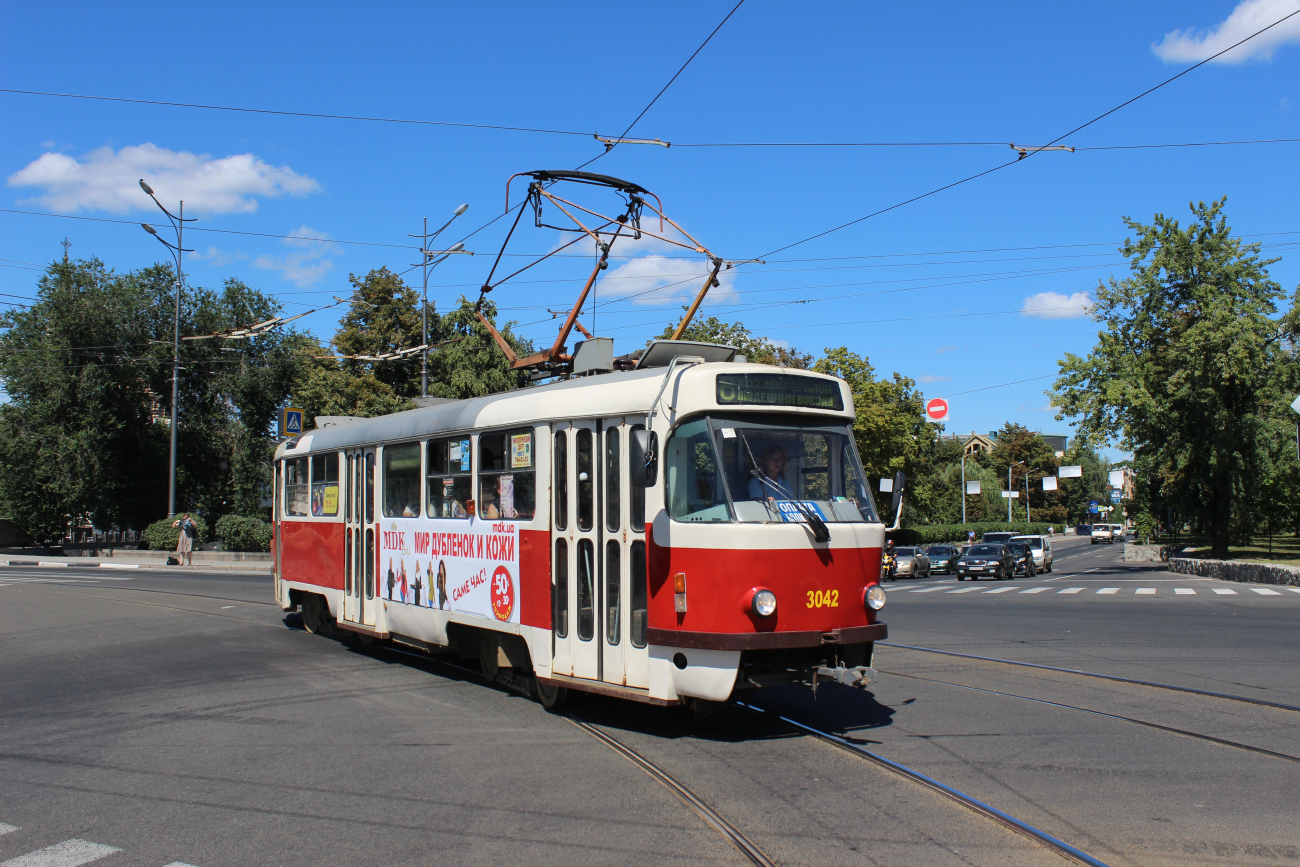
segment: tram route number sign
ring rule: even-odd
[[[806,522],[807,518],[798,506],[800,505],[820,518],[825,522],[825,515],[814,501],[799,501],[799,505],[792,501],[776,501],[776,508],[784,522]]]
[[[949,404],[944,398],[935,398],[927,401],[925,408],[926,415],[928,420],[933,423],[941,423],[947,421],[949,416]]]
[[[786,374],[718,374],[716,381],[716,401],[721,406],[744,405],[762,405],[804,407],[842,411],[844,406],[842,393],[838,381]]]

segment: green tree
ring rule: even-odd
[[[682,334],[682,339],[701,342],[714,343],[735,347],[752,363],[807,369],[813,367],[813,354],[801,352],[792,347],[781,346],[765,337],[755,336],[744,324],[725,322],[714,316],[695,318]],[[659,339],[670,339],[676,328],[676,323],[670,325],[659,335]]]
[[[1159,213],[1151,226],[1125,219],[1137,239],[1128,239],[1119,251],[1130,260],[1131,277],[1099,284],[1092,316],[1104,328],[1087,358],[1069,354],[1061,362],[1053,400],[1065,416],[1078,417],[1078,434],[1092,444],[1117,439],[1151,474],[1158,505],[1172,507],[1208,533],[1215,557],[1227,557],[1235,516],[1249,515],[1268,468],[1266,449],[1271,419],[1282,417],[1296,381],[1294,360],[1285,342],[1296,334],[1297,296],[1290,299],[1284,315],[1276,319],[1283,291],[1268,275],[1267,266],[1276,260],[1259,259],[1259,244],[1245,244],[1231,235],[1220,202],[1192,204],[1193,221],[1187,228]]]
[[[436,318],[436,342],[442,344],[429,352],[430,390],[430,396],[461,399],[486,395],[519,388],[526,383],[526,372],[512,369],[504,354],[474,314],[474,305],[462,297],[456,308]],[[522,357],[534,352],[532,343],[513,334],[512,323],[507,323],[498,329],[517,356]],[[496,327],[497,307],[491,302],[484,302],[482,309],[484,317]]]
[[[1001,490],[1006,488],[1006,470],[1010,467],[1012,488],[1020,493],[1020,498],[1013,499],[1013,514],[1019,520],[1025,520],[1026,511],[1024,499],[1027,479],[1029,496],[1029,516],[1037,520],[1060,523],[1065,521],[1065,507],[1060,492],[1047,492],[1042,489],[1042,477],[1056,475],[1058,464],[1054,450],[1037,434],[1014,422],[1006,422],[995,438],[995,446],[985,463],[991,468],[996,468],[1001,476]]]
[[[299,335],[295,345],[298,355],[291,400],[293,405],[302,409],[308,422],[319,416],[348,416],[366,418],[412,409],[416,406],[410,399],[397,396],[391,386],[367,372],[354,372],[332,357],[328,349],[311,335]]]
[[[406,285],[400,276],[383,267],[371,271],[362,279],[351,273],[349,279],[353,287],[349,306],[333,339],[333,344],[342,356],[375,356],[420,345],[423,336],[418,293]],[[348,359],[341,366],[353,376],[369,375],[388,386],[397,397],[409,398],[419,395],[421,360],[418,354],[407,359],[376,362]],[[431,340],[435,331],[430,323]]]

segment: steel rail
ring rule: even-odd
[[[756,714],[773,718],[795,729],[845,750],[914,781],[999,824],[1085,867],[1110,867],[1106,863],[1049,834],[990,805],[915,770],[857,745],[845,739],[791,719],[772,711],[737,701],[736,706]]]
[[[1024,667],[1094,678],[1210,697],[1291,711],[1300,712],[1300,706],[1186,687],[1177,686],[1116,676],[1026,662],[989,657],[931,648],[886,642],[876,642],[876,646],[890,647]]]
[[[1295,762],[1300,762],[1300,757],[1270,750],[1191,731],[1122,715],[1062,703],[1049,700],[934,679],[921,676],[888,671],[877,668],[878,672],[885,674],[989,694],[1023,700],[1127,722],[1171,733],[1212,742],[1220,745],[1239,749]]]
[[[593,725],[568,714],[563,714],[565,719],[602,742],[636,765],[675,794],[692,809],[710,826],[733,845],[752,863],[761,867],[776,867],[775,862],[771,860],[720,814],[674,777],[630,747]]]

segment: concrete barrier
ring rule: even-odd
[[[1167,545],[1144,545],[1126,541],[1124,549],[1123,560],[1129,562],[1162,562],[1167,561],[1181,553],[1186,546],[1182,545],[1171,546]]]
[[[1173,558],[1168,561],[1168,568],[1170,572],[1235,582],[1292,586],[1300,587],[1300,568],[1295,566],[1205,559]]]

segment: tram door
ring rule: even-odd
[[[375,540],[374,509],[375,458],[373,450],[358,449],[346,452],[344,568],[344,621],[372,627],[376,624],[375,581]]]
[[[600,653],[598,586],[600,526],[597,522],[597,460],[599,433],[594,422],[576,422],[571,424],[558,424],[553,427],[552,462],[553,527],[552,534],[552,608],[553,652],[552,671],[557,674],[590,679],[599,679]]]

